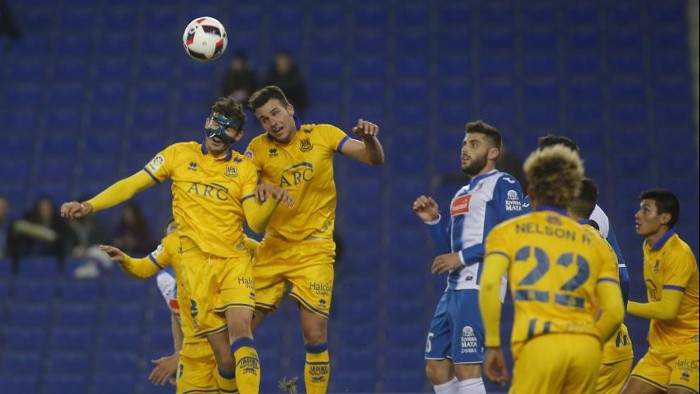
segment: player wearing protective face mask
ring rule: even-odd
[[[241,138],[245,115],[241,105],[234,98],[226,97],[216,101],[205,123],[205,139],[202,143],[184,142],[170,145],[158,154],[139,172],[114,184],[90,200],[81,203],[74,201],[63,204],[61,212],[64,217],[78,218],[99,210],[106,209],[129,199],[138,192],[170,178],[172,182],[173,205],[172,210],[178,228],[182,274],[178,296],[178,303],[191,305],[194,335],[208,338],[214,352],[219,370],[218,383],[221,390],[227,392],[235,391],[234,376],[240,393],[258,393],[260,378],[260,366],[251,328],[255,299],[250,255],[244,244],[243,219],[254,232],[263,232],[279,203],[290,205],[294,202],[284,189],[270,185],[258,186],[257,170],[250,160],[232,149],[233,143]],[[254,198],[256,187],[266,188],[268,199],[262,203]]]

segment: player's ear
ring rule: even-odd
[[[245,131],[241,130],[237,132],[237,133],[234,137],[234,141],[240,141],[244,134],[244,132]]]
[[[287,105],[287,112],[292,116],[296,115],[295,114],[295,110],[294,107],[291,103]]]
[[[661,224],[664,225],[668,226],[669,222],[670,223],[672,216],[670,213],[663,213],[659,215],[659,216]]]
[[[500,151],[499,149],[494,147],[495,148],[490,148],[488,154],[488,159],[493,160],[497,160],[500,155]]]

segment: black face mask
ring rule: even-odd
[[[226,134],[225,130],[230,127],[236,130],[236,131],[240,131],[241,121],[237,118],[233,117],[229,118],[217,112],[212,112],[209,118],[216,122],[220,126],[217,128],[205,128],[205,135],[210,138],[219,137],[224,144],[231,144],[234,142],[234,138]]]

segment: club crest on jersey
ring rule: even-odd
[[[451,208],[451,212],[452,216],[463,214],[469,212],[469,205],[472,194],[467,194],[469,195],[462,196],[455,199],[452,203]]]
[[[165,159],[164,156],[159,154],[159,155],[155,156],[148,164],[147,166],[150,170],[154,172],[161,168],[164,163],[165,163]]]
[[[233,178],[238,176],[237,169],[237,167],[233,166],[226,166],[225,173],[224,175],[228,177],[232,177]]]
[[[307,152],[313,149],[313,145],[312,144],[308,138],[304,139],[301,139],[300,142],[300,151],[303,152]]]

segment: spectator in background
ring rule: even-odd
[[[286,50],[279,50],[275,55],[272,65],[265,78],[265,85],[274,85],[279,87],[284,93],[288,100],[294,107],[295,112],[301,118],[307,108],[309,103],[306,86],[302,76],[290,52]]]
[[[10,234],[11,219],[10,216],[10,202],[7,196],[0,194],[0,258],[4,258],[9,254],[7,249],[8,245],[7,241]]]
[[[77,245],[71,250],[71,257],[81,258],[86,261],[74,270],[73,275],[77,278],[95,278],[99,276],[99,266],[109,269],[112,267],[113,263],[109,255],[99,249],[99,245],[109,243],[109,237],[107,232],[100,222],[96,214],[71,220],[68,223],[76,235]],[[82,201],[89,199],[85,197],[80,200]]]
[[[51,197],[43,196],[38,199],[31,210],[25,214],[23,218],[14,222],[8,242],[10,249],[10,254],[13,259],[13,272],[17,274],[19,267],[19,260],[24,257],[41,256],[54,256],[58,261],[58,270],[63,271],[63,259],[76,243],[75,233],[60,216],[55,203]]]
[[[17,40],[21,37],[21,33],[15,22],[11,11],[7,5],[4,0],[0,0],[0,36],[7,35],[10,39],[6,44],[6,48],[10,49],[11,41],[13,40]]]
[[[146,255],[151,251],[154,244],[146,221],[143,215],[140,205],[135,202],[128,202],[122,209],[118,222],[113,230],[111,244],[130,255]]]
[[[246,53],[242,50],[234,53],[230,63],[230,67],[226,71],[223,78],[223,95],[228,96],[232,95],[238,102],[246,102],[248,98],[256,89],[256,78],[248,63]]]

